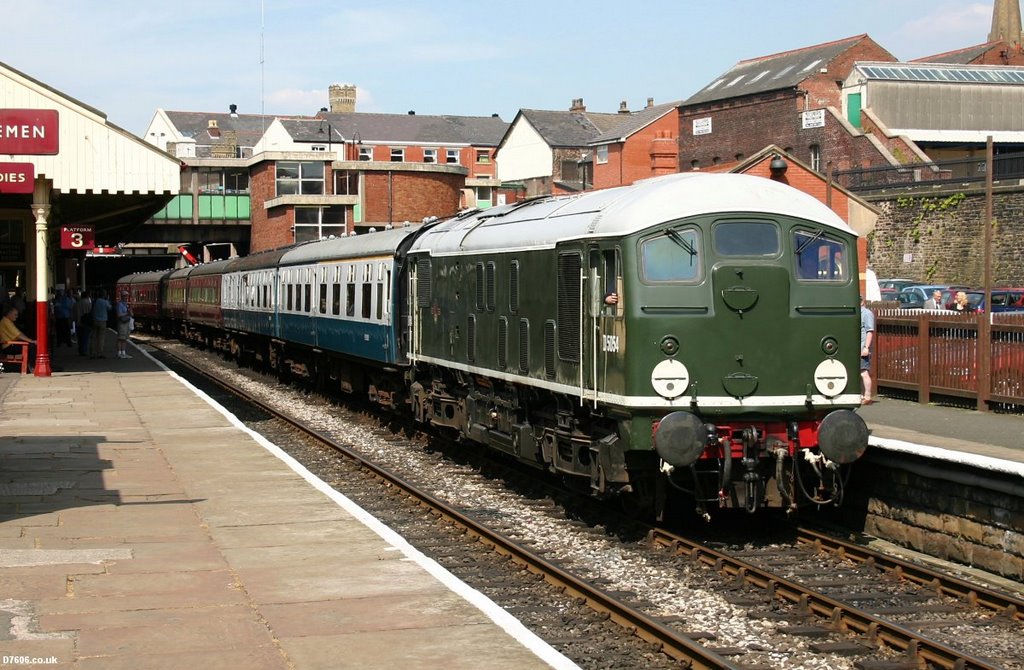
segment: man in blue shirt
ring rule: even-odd
[[[873,403],[872,394],[872,381],[870,375],[872,349],[875,332],[875,318],[873,312],[865,306],[865,299],[863,294],[860,298],[861,324],[861,350],[860,369],[863,386],[862,405],[869,405]]]

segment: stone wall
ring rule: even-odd
[[[984,234],[985,196],[983,188],[961,188],[919,190],[881,196],[864,196],[869,201],[882,210],[874,232],[868,238],[869,263],[879,278],[894,277],[914,279],[926,283],[982,286],[984,277]],[[1024,286],[1024,186],[994,188],[992,244],[992,277],[994,286]]]
[[[839,512],[844,524],[855,529],[935,557],[983,569],[1017,581],[1024,581],[1024,486],[1018,477],[950,462],[931,461],[918,457],[869,450],[865,458],[856,464],[847,488],[850,495]]]

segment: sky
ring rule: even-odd
[[[157,110],[224,112],[235,103],[240,113],[311,114],[328,105],[327,88],[335,82],[357,85],[357,111],[485,116],[495,113],[510,122],[520,108],[566,111],[574,98],[583,98],[589,112],[616,112],[622,100],[635,111],[653,97],[656,104],[687,99],[739,61],[866,33],[900,60],[909,60],[987,42],[994,1],[946,0],[665,0],[623,1],[363,0],[0,0],[5,36],[0,42],[0,61],[106,114],[109,121],[142,137]]]

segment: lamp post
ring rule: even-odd
[[[326,123],[327,129],[328,152],[332,152],[332,140],[333,128],[329,122],[325,120],[321,120],[320,125],[318,132],[319,135],[323,135],[325,131],[324,130],[324,126]]]

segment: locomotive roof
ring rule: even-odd
[[[285,266],[317,262],[324,260],[338,260],[353,257],[364,257],[378,255],[393,256],[397,248],[406,237],[420,229],[420,225],[397,228],[352,236],[331,238],[297,246],[289,250],[281,257],[280,265]]]
[[[681,173],[642,181],[630,186],[593,191],[580,194],[519,202],[448,220],[426,231],[410,248],[410,253],[427,250],[432,254],[455,254],[474,251],[523,249],[553,247],[559,242],[587,237],[615,237],[635,233],[656,225],[698,215],[735,213],[781,215],[807,220],[851,234],[856,234],[837,214],[813,197],[786,185],[761,177],[739,174]]]

